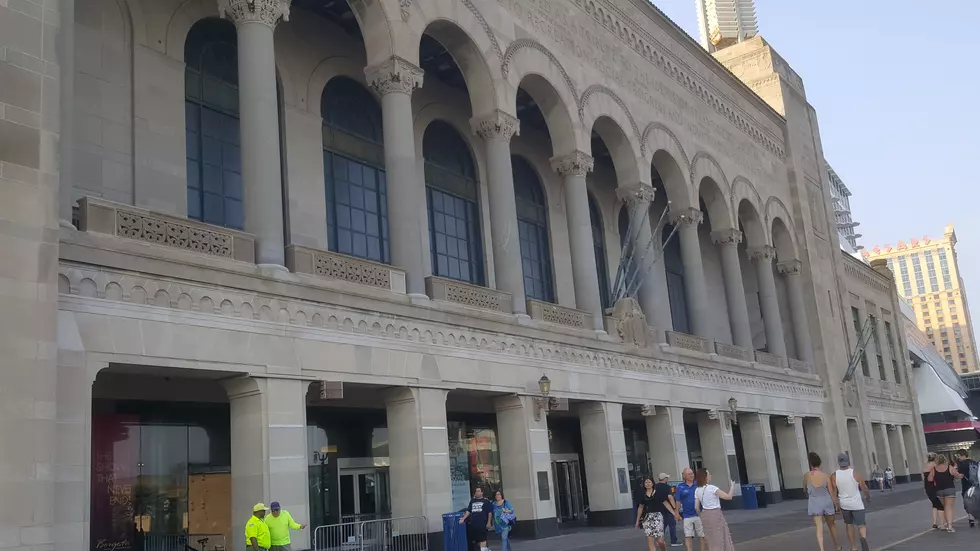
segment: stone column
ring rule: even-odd
[[[399,57],[394,56],[383,62],[365,69],[366,80],[381,98],[387,192],[390,252],[392,264],[405,270],[407,293],[415,295],[424,295],[426,268],[424,261],[424,252],[428,247],[428,235],[423,233],[424,224],[419,224],[419,212],[425,212],[425,191],[423,181],[418,175],[411,94],[423,84],[423,70]]]
[[[757,413],[740,413],[738,417],[742,438],[748,478],[749,483],[765,483],[767,496],[772,495],[776,502],[781,501],[781,489],[779,481],[779,466],[776,460],[774,449],[774,444],[769,415]],[[759,495],[760,500],[764,497]]]
[[[887,466],[893,466],[893,461],[891,448],[889,442],[886,425],[875,423],[872,426],[876,451],[875,455],[879,469],[883,472]]]
[[[760,303],[767,342],[767,349],[769,353],[786,358],[787,354],[786,347],[775,284],[772,263],[775,257],[775,249],[770,246],[761,246],[750,251],[750,255],[754,263],[758,281]]]
[[[634,266],[626,274],[633,274],[640,262],[640,257],[647,253],[643,260],[644,267],[649,266],[638,292],[638,301],[648,321],[656,330],[662,340],[664,331],[668,331],[673,329],[664,263],[661,257],[661,237],[652,235],[651,227],[655,222],[648,213],[654,197],[654,188],[643,183],[631,186],[621,186],[617,188],[617,197],[625,203],[632,221],[631,235],[627,237],[633,240],[634,245],[633,249],[634,259],[626,266]],[[640,268],[641,275],[645,269]]]
[[[684,277],[687,305],[691,320],[691,328],[694,334],[698,336],[708,338],[712,336],[709,327],[709,319],[711,315],[705,278],[698,231],[698,226],[703,220],[703,214],[699,209],[689,208],[675,212],[671,209],[671,223],[677,226],[684,272]]]
[[[717,230],[711,233],[712,241],[720,248],[720,252],[728,313],[734,344],[751,352],[754,350],[752,335],[747,309],[747,305],[738,250],[738,246],[742,239],[742,232],[736,229]]]
[[[913,427],[909,425],[902,425],[897,428],[901,434],[901,439],[905,447],[905,455],[909,463],[910,479],[921,482],[922,478],[921,469],[925,462],[925,457],[922,453],[923,451],[918,444],[918,440]]]
[[[389,390],[386,396],[388,434],[389,440],[391,500],[393,517],[425,516],[428,523],[427,532],[434,533],[442,531],[441,515],[452,510],[452,500],[446,407],[447,390],[439,389],[401,387]]]
[[[530,396],[505,396],[495,400],[502,481],[508,499],[521,514],[514,531],[515,535],[528,538],[550,537],[558,534],[554,496],[555,488],[550,488],[553,479],[550,455],[550,446],[546,416],[542,414],[535,419],[534,398]],[[539,483],[543,478],[549,489],[547,496],[542,495]]]
[[[573,279],[577,308],[592,313],[595,330],[604,330],[604,315],[599,287],[586,181],[586,174],[592,171],[595,162],[592,157],[579,150],[567,155],[551,159],[553,169],[562,177],[573,272]]]
[[[807,443],[804,432],[803,419],[790,414],[790,416],[778,419],[775,424],[774,433],[779,451],[779,458],[780,468],[783,475],[783,497],[790,499],[805,499],[806,495],[802,480],[803,474],[809,470]]]
[[[511,294],[514,314],[526,315],[526,298],[517,218],[510,145],[511,138],[519,132],[520,120],[499,110],[489,115],[470,120],[474,133],[483,139],[486,148],[490,220],[496,287]]]
[[[738,471],[732,472],[728,466],[737,464],[735,445],[730,421],[727,419],[728,413],[718,410],[698,414],[697,419],[701,450],[704,467],[711,472],[715,484],[727,492],[728,480],[734,480],[736,484],[734,489],[735,495],[741,496],[740,480]]]
[[[306,392],[309,382],[292,379],[254,378],[231,379],[224,384],[230,403],[230,418],[232,497],[232,510],[239,513],[233,516],[233,535],[243,533],[247,516],[239,512],[250,511],[254,503],[278,501],[300,522],[308,522],[310,517],[308,477],[308,459],[310,451],[307,441],[306,412]],[[310,543],[310,530],[293,532],[293,545],[306,549]]]
[[[624,431],[622,420],[622,404],[602,402],[588,402],[579,407],[579,413],[583,451],[583,455],[590,509],[588,520],[591,525],[620,526],[636,521],[632,516],[632,497],[628,473]]]
[[[59,228],[59,91],[63,66],[74,50],[53,46],[66,39],[66,30],[75,22],[61,17],[74,4],[69,0],[55,0],[42,7],[36,3],[0,6],[0,102],[5,104],[0,116],[0,308],[0,391],[3,413],[0,417],[3,450],[0,454],[0,491],[5,503],[0,520],[0,548],[50,549],[57,539],[60,549],[77,549],[82,545],[77,539],[72,547],[61,539],[78,534],[68,522],[56,524],[56,420],[58,377],[57,369]]]
[[[783,277],[786,284],[793,331],[798,359],[813,364],[813,349],[804,297],[802,277],[802,263],[799,259],[777,263],[777,269]]]
[[[284,269],[284,232],[278,107],[274,42],[274,31],[279,22],[288,20],[290,0],[218,0],[219,13],[233,22],[237,29],[241,158],[244,194],[245,230],[255,235],[256,263]]]
[[[830,439],[829,427],[825,421],[819,417],[805,417],[803,421],[804,435],[810,451],[817,453],[820,457],[824,468],[829,469],[836,466],[836,456],[841,451]]]
[[[648,437],[648,447],[650,451],[651,471],[655,475],[661,472],[669,474],[672,480],[681,480],[681,472],[690,465],[684,422],[684,408],[678,407],[661,407],[650,408],[650,415],[645,415],[645,419]]]
[[[889,439],[893,464],[891,465],[895,473],[895,480],[899,483],[905,483],[910,481],[910,476],[912,469],[907,454],[901,427],[896,425],[888,425],[887,429],[891,432]]]

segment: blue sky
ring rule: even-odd
[[[868,248],[924,236],[940,237],[946,224],[954,223],[959,243],[957,250],[963,277],[970,295],[974,323],[980,323],[980,183],[975,165],[980,164],[980,64],[977,27],[980,22],[980,0],[755,0],[761,34],[803,78],[809,101],[817,110],[825,156],[854,195],[851,199],[852,212],[864,237],[859,241]],[[654,4],[692,36],[698,38],[694,0],[653,0]]]

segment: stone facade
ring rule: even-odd
[[[838,251],[815,115],[797,74],[759,38],[710,56],[647,2],[596,0],[351,0],[349,15],[316,12],[315,2],[268,0],[55,0],[0,4],[0,108],[0,255],[0,343],[5,351],[3,437],[34,442],[33,453],[4,453],[4,496],[17,507],[1,517],[0,546],[73,550],[90,536],[92,384],[103,375],[220,380],[231,414],[231,490],[236,536],[251,502],[279,500],[299,520],[311,515],[305,465],[308,385],[324,382],[372,390],[388,419],[392,515],[427,515],[429,532],[439,531],[439,513],[449,511],[446,410],[486,400],[500,435],[503,481],[535,533],[548,534],[557,514],[546,460],[547,409],[556,401],[579,419],[592,521],[618,522],[629,507],[623,420],[641,406],[661,460],[670,474],[686,464],[685,415],[699,429],[704,464],[723,480],[736,454],[732,422],[745,418],[743,435],[763,446],[744,458],[749,474],[779,493],[779,468],[790,491],[806,466],[800,435],[825,457],[845,448],[858,454],[863,469],[888,452],[891,433],[903,434],[908,466],[924,446],[907,379],[840,382],[852,348],[848,304],[874,302],[885,320],[898,311],[890,284],[859,286],[882,278],[865,268],[859,281]],[[221,16],[235,23],[236,45],[242,227],[232,230],[199,222],[190,192],[185,68],[186,40],[197,22]],[[380,106],[390,265],[338,253],[325,191],[323,87],[339,75],[370,89]],[[481,285],[444,277],[431,249],[425,133],[435,120],[454,128],[473,160]],[[610,319],[599,298],[617,277],[622,210],[648,214],[629,238],[648,243],[659,218],[673,225],[676,255],[653,260],[627,319]],[[540,300],[526,272],[514,178],[519,157],[540,179],[552,303]],[[549,379],[551,400],[542,401],[537,381]],[[144,383],[119,392],[164,392]],[[529,96],[542,121],[526,115]],[[306,532],[293,538],[300,549],[310,542]],[[455,64],[461,80],[438,69]]]

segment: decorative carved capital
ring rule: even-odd
[[[410,14],[410,9],[415,0],[399,0],[400,14],[403,21],[408,21]]]
[[[703,220],[703,212],[695,208],[686,208],[682,209],[671,209],[669,214],[671,223],[678,226],[680,228],[698,226]]]
[[[473,117],[470,122],[473,132],[484,140],[509,140],[515,135],[519,135],[520,131],[520,120],[502,111],[498,110],[491,114],[480,118]]]
[[[776,256],[776,251],[774,247],[766,245],[766,246],[752,248],[749,252],[750,258],[763,262],[772,262]]]
[[[794,413],[791,413],[786,416],[786,425],[790,426],[795,425],[797,419]]]
[[[551,164],[553,170],[563,177],[576,176],[584,176],[594,169],[594,158],[581,151],[577,150],[570,154],[560,157],[552,157]]]
[[[397,56],[392,56],[388,60],[373,66],[365,68],[366,79],[370,86],[381,96],[393,93],[411,94],[414,90],[422,87],[424,71],[417,66]]]
[[[711,232],[712,243],[724,245],[737,245],[742,242],[743,237],[743,233],[736,229],[727,229],[723,230],[719,230]]]
[[[777,269],[780,274],[787,275],[801,275],[802,271],[802,262],[795,259],[777,263]]]
[[[621,186],[616,189],[617,197],[625,203],[631,208],[641,205],[648,205],[654,200],[655,191],[653,187],[645,184],[638,184],[630,186]]]
[[[228,19],[238,26],[248,23],[261,23],[274,29],[280,21],[289,21],[291,0],[217,0],[219,14],[224,18]]]
[[[708,415],[709,419],[713,420],[717,420],[722,418],[724,417],[724,413],[716,409],[713,409],[708,411]]]

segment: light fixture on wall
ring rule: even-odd
[[[534,417],[535,421],[540,421],[543,415],[549,411],[557,408],[558,403],[558,399],[550,396],[551,382],[547,376],[542,376],[538,382],[538,388],[541,396],[534,397]]]
[[[728,422],[734,425],[738,425],[737,412],[738,402],[734,397],[730,397],[727,402],[728,407],[728,411],[726,413],[726,418]]]

